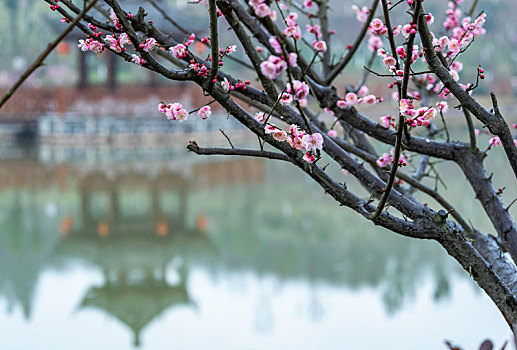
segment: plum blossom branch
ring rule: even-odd
[[[397,170],[398,170],[402,144],[402,140],[405,122],[405,118],[401,111],[399,111],[399,117],[396,136],[396,139],[393,157],[393,164],[385,190],[377,206],[376,210],[372,215],[373,218],[377,217],[384,208],[393,186]],[[410,69],[412,62],[412,57],[413,45],[416,34],[416,32],[409,34],[407,42],[407,53],[404,65],[404,73],[402,83],[400,98],[407,99],[407,92],[409,80]],[[421,0],[415,0],[413,19],[413,23],[417,23],[419,16],[418,16],[421,4]],[[403,100],[399,102],[402,104]]]
[[[462,106],[466,108],[479,120],[486,125],[491,133],[499,137],[504,148],[506,154],[515,176],[517,177],[517,149],[509,128],[507,124],[504,120],[501,114],[493,114],[489,112],[482,106],[459,85],[453,78],[447,68],[443,66],[441,61],[437,57],[432,41],[432,37],[425,19],[423,19],[424,13],[421,11],[422,20],[418,21],[418,29],[424,50],[425,57],[430,69],[435,73],[445,86],[460,102]]]

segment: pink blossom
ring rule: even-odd
[[[339,108],[344,109],[348,106],[348,103],[343,99],[339,99],[341,100],[338,100],[336,104]]]
[[[286,92],[284,92],[281,97],[280,100],[280,102],[284,104],[288,104],[293,101],[293,99],[292,95]]]
[[[310,9],[314,7],[314,1],[309,0],[305,0],[304,2],[304,6],[306,9]]]
[[[329,130],[327,133],[328,136],[331,137],[337,137],[337,131],[335,130]]]
[[[394,57],[392,56],[386,56],[388,57],[384,58],[383,63],[384,64],[389,68],[396,65],[396,61]]]
[[[411,24],[407,24],[403,26],[401,30],[402,35],[406,38],[408,38],[411,32],[412,28]]]
[[[309,87],[307,83],[297,80],[293,80],[293,86],[292,88],[289,82],[286,87],[287,92],[288,92],[293,95],[294,100],[300,101],[305,99],[309,93]]]
[[[211,112],[212,114],[210,106],[206,105],[206,106],[201,107],[198,112],[198,116],[202,118],[204,120],[211,116]]]
[[[371,35],[368,40],[368,47],[370,51],[377,51],[381,46],[382,48],[382,41],[380,37],[376,35]]]
[[[357,94],[359,97],[363,97],[369,94],[369,90],[367,86],[363,85],[364,86],[361,86],[357,92]]]
[[[303,137],[306,133],[302,130],[296,125],[295,124],[291,124],[290,126],[289,133],[293,136],[298,136]]]
[[[90,44],[87,38],[87,40],[80,39],[78,45],[79,48],[84,52],[90,50]]]
[[[118,53],[122,52],[123,48],[118,39],[114,38],[116,37],[112,35],[108,35],[105,37],[105,41],[109,44],[110,44],[110,49]]]
[[[367,104],[368,105],[372,105],[376,104],[377,100],[375,96],[373,95],[368,95],[363,98],[363,102]]]
[[[139,56],[135,54],[133,54],[131,55],[132,59],[132,62],[139,65],[142,65],[146,63],[146,61]]]
[[[496,147],[500,145],[501,143],[501,141],[499,137],[495,136],[496,137],[492,137],[489,141],[489,148],[494,147]]]
[[[392,163],[393,159],[394,158],[390,155],[386,153],[385,153],[379,158],[378,158],[376,162],[378,166],[382,168]]]
[[[313,153],[308,151],[303,157],[303,158],[306,162],[311,163],[315,162],[315,157]]]
[[[280,54],[283,52],[281,44],[278,41],[276,37],[273,36],[269,38],[269,42],[272,47],[276,53]]]
[[[462,63],[458,61],[454,61],[450,66],[450,69],[457,71],[455,72],[459,72],[463,69],[463,65]]]
[[[264,3],[257,4],[259,5],[253,7],[257,16],[263,18],[271,15],[272,14],[271,10],[268,5]]]
[[[158,105],[158,109],[161,113],[165,113],[167,110],[167,106],[165,104],[161,103]]]
[[[140,48],[145,51],[148,52],[152,50],[156,45],[157,43],[155,39],[151,37],[152,38],[147,38],[145,42],[140,44]]]
[[[272,55],[267,59],[269,60],[263,61],[260,65],[262,74],[266,77],[270,79],[274,79],[284,71],[285,71],[287,67],[287,63],[278,57],[273,55]]]
[[[272,134],[272,135],[275,140],[282,142],[287,140],[288,136],[286,132],[282,130],[278,129]]]
[[[395,127],[395,125],[393,122],[393,120],[396,118],[391,117],[393,116],[388,115],[380,117],[381,123],[380,123],[383,127],[387,129],[391,127],[389,126]]]
[[[352,8],[353,10],[356,14],[356,19],[360,22],[366,22],[369,11],[367,7],[365,6],[364,6],[361,8],[360,9],[357,5],[353,5]]]
[[[101,53],[103,52],[105,47],[104,44],[103,44],[98,41],[91,39],[93,38],[89,38],[85,40],[79,40],[79,42],[78,47],[83,51],[91,51],[97,53]]]
[[[379,35],[383,35],[387,33],[387,28],[382,21],[382,20],[376,18],[376,19],[371,20],[369,29],[374,33]]]
[[[297,63],[298,55],[296,53],[290,52],[289,55],[288,60],[289,66],[294,67],[298,66],[297,65]]]
[[[260,123],[263,123],[264,119],[265,121],[265,116],[264,112],[258,112],[256,113],[255,113],[253,117],[254,117],[254,119]]]
[[[299,150],[305,149],[305,147],[303,143],[302,138],[301,136],[294,136],[296,137],[291,137],[287,140],[291,147],[292,147]]]
[[[445,101],[438,101],[436,104],[436,106],[437,110],[443,113],[446,113],[448,110],[448,103]]]
[[[315,133],[310,135],[308,134],[304,135],[302,139],[302,141],[307,151],[312,151],[321,150],[322,148],[323,142],[323,138],[321,134],[319,133]]]
[[[426,120],[428,120],[432,119],[436,116],[437,112],[437,110],[436,109],[431,107],[432,108],[426,108],[426,109],[423,114],[423,118]]]
[[[413,108],[411,101],[408,99],[401,99],[399,103],[399,108],[400,112],[404,113],[405,112],[408,110]]]
[[[265,61],[264,61],[260,64],[261,72],[264,76],[270,79],[274,79],[278,76],[276,66],[275,64],[267,60]]]
[[[231,45],[226,48],[225,53],[227,55],[229,55],[236,51],[236,45]]]
[[[170,48],[170,49],[175,57],[178,59],[182,59],[182,58],[186,57],[187,53],[187,49],[185,45],[181,44],[177,44],[177,45]]]
[[[449,72],[452,78],[456,81],[458,81],[460,77],[459,76],[458,72],[454,70],[451,69]]]
[[[300,40],[302,36],[301,31],[298,25],[291,25],[284,29],[283,34],[287,37],[292,37],[296,40]]]
[[[178,103],[168,104],[165,110],[165,114],[166,114],[168,120],[171,120],[184,121],[187,119],[188,115],[187,111],[184,109],[180,103]],[[163,106],[159,105],[159,109],[161,110]]]
[[[457,39],[451,39],[448,44],[448,48],[451,52],[456,53],[457,53],[460,51],[461,47],[461,45]]]
[[[353,105],[357,103],[358,101],[358,97],[355,93],[351,92],[349,94],[348,92],[345,98],[348,105]]]
[[[314,41],[312,45],[314,49],[318,52],[323,52],[327,51],[327,46],[325,41]]]
[[[307,31],[312,34],[313,34],[318,38],[322,36],[321,29],[320,30],[320,25],[317,24],[313,26],[309,24],[307,24],[306,27]]]
[[[275,126],[273,125],[266,125],[265,128],[265,133],[268,134],[272,134],[279,129]]]

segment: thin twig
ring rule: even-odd
[[[442,122],[444,127],[444,130],[446,134],[446,141],[448,142],[450,141],[450,137],[447,126],[445,119],[445,118],[442,111],[440,109],[439,113],[441,117]]]
[[[0,101],[0,110],[4,105],[16,91],[35,70],[43,65],[46,58],[67,35],[72,31],[76,24],[80,22],[86,13],[93,7],[97,0],[93,0],[67,27],[53,42],[48,45],[46,49],[42,52],[40,54],[36,59],[22,74],[16,82],[12,86],[4,95]]]
[[[229,144],[233,150],[235,148],[230,139],[222,129],[220,129],[218,130],[222,133],[229,143]]]
[[[468,13],[467,14],[468,17],[472,17],[474,13],[478,3],[478,0],[474,0],[472,5]]]
[[[280,153],[268,151],[259,150],[239,149],[231,148],[233,149],[221,148],[201,148],[193,144],[188,144],[187,149],[199,155],[227,155],[246,156],[264,158],[286,161],[290,161],[286,155]]]
[[[329,85],[340,73],[348,64],[351,60],[362,42],[365,36],[368,29],[370,23],[374,17],[379,0],[374,0],[370,8],[370,12],[364,24],[353,45],[347,53],[345,57],[334,67],[324,81],[325,85]]]

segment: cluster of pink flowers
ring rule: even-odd
[[[394,148],[392,148],[390,152],[390,154],[385,153],[380,157],[378,158],[376,162],[379,167],[384,167],[393,163],[394,159],[393,158],[394,152]],[[410,160],[410,156],[409,155],[402,152],[400,155],[399,163],[398,166],[406,166],[408,161]]]
[[[408,99],[401,99],[399,103],[399,112],[408,119],[405,120],[407,124],[414,127],[419,126],[425,126],[429,125],[431,119],[435,117],[438,111],[433,107],[422,107],[417,109],[413,107],[413,102]]]
[[[260,64],[261,72],[264,76],[270,79],[274,79],[280,75],[280,74],[287,69],[287,63],[279,57],[274,55],[270,55],[268,59],[264,61]]]
[[[187,47],[184,45],[180,43],[181,44],[178,44],[169,48],[169,49],[172,53],[177,59],[181,59],[187,56]]]
[[[306,106],[307,102],[306,96],[307,97],[309,93],[309,87],[307,83],[297,80],[293,80],[293,84],[292,88],[290,83],[287,84],[286,89],[287,93],[291,95],[294,100],[299,101],[300,105],[302,106]]]
[[[389,115],[384,116],[380,117],[381,122],[380,125],[382,125],[384,128],[389,129],[390,127],[395,129],[396,127],[396,123],[395,125],[396,119],[396,118]]]
[[[202,64],[199,63],[192,59],[189,66],[192,69],[196,72],[198,76],[208,77],[209,73],[209,70],[204,63]]]
[[[97,53],[101,53],[103,52],[105,48],[104,44],[91,38],[86,38],[88,39],[80,39],[78,45],[78,46],[83,52],[86,51],[91,51]]]
[[[336,104],[339,108],[344,109],[348,107],[360,104],[373,105],[378,102],[382,102],[382,98],[378,98],[374,95],[370,94],[368,88],[364,86],[362,86],[357,93],[351,92],[347,93],[345,97],[338,100]]]
[[[105,37],[105,41],[110,45],[110,49],[118,53],[126,51],[125,45],[131,44],[131,41],[126,33],[121,33],[119,37],[117,38],[113,35],[108,35]]]
[[[316,153],[322,150],[323,146],[323,136],[319,133],[315,133],[309,134],[304,131],[298,126],[294,124],[291,124],[288,132],[285,131],[269,123],[264,126],[266,134],[270,134],[274,139],[280,142],[288,142],[291,147],[300,150],[305,151],[303,158],[306,162],[313,163],[316,159]],[[259,112],[254,114],[254,119],[263,124],[267,121],[264,112]]]
[[[160,103],[158,106],[158,110],[166,115],[167,119],[173,121],[179,121],[181,122],[187,120],[189,114],[183,107],[180,103],[176,103],[168,104]],[[210,106],[207,105],[202,107],[198,111],[198,116],[204,120],[210,117],[212,113]]]
[[[136,64],[138,65],[142,65],[146,63],[146,61],[142,58],[139,56],[135,54],[133,54],[131,55],[132,59],[131,61]]]
[[[110,14],[110,18],[115,26],[117,30],[123,30],[123,28],[118,19],[114,11],[111,8]]]
[[[172,53],[177,59],[182,59],[186,57],[188,52],[188,46],[189,46],[194,42],[195,38],[195,34],[191,33],[188,38],[186,42],[183,44],[178,44],[169,48],[169,49]]]
[[[301,30],[297,22],[295,21],[298,19],[298,15],[296,13],[292,12],[291,11],[286,19],[286,23],[287,27],[283,30],[283,35],[287,37],[291,37],[296,40],[300,40],[302,35]]]
[[[180,103],[174,103],[165,105],[163,102],[158,105],[158,109],[160,112],[165,114],[168,120],[179,121],[181,122],[187,120],[188,114],[188,112],[184,109]]]
[[[266,2],[265,0],[250,0],[248,3],[254,10],[257,16],[263,18],[269,16],[274,22],[276,19],[276,11],[272,10]]]

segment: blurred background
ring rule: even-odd
[[[184,149],[188,141],[194,139],[202,146],[227,146],[222,128],[235,144],[257,147],[256,139],[214,105],[212,117],[205,122],[192,117],[184,123],[169,123],[157,110],[157,103],[181,101],[189,111],[210,101],[192,84],[171,83],[107,52],[99,55],[80,52],[76,43],[84,35],[73,31],[0,112],[0,349],[206,349],[355,349],[396,348],[443,349],[446,338],[471,350],[489,336],[500,346],[512,336],[501,314],[467,274],[436,243],[403,238],[365,221],[346,208],[340,207],[306,176],[286,163],[243,158],[194,156]],[[517,121],[514,109],[517,84],[517,46],[516,1],[480,1],[478,9],[487,12],[486,35],[472,45],[471,53],[463,57],[465,79],[474,78],[477,64],[484,66],[486,78],[476,93],[498,92],[509,122]],[[64,26],[42,0],[0,0],[3,9],[0,13],[0,93],[5,91]],[[457,168],[448,164],[435,164],[448,181],[442,184],[430,179],[479,229],[492,232],[481,209]],[[206,8],[181,1],[157,1],[199,37],[207,35]],[[331,26],[345,39],[333,42],[339,54],[361,27],[350,10],[351,1],[332,1]],[[502,187],[511,175],[500,149],[491,150],[486,165],[495,172],[493,182]],[[146,1],[120,1],[129,10],[145,6],[154,23],[181,39],[184,35],[169,25]],[[338,89],[360,78],[370,53],[363,50],[355,58],[349,75],[338,78]],[[452,139],[468,139],[461,120],[453,111],[449,117]],[[437,8],[435,26],[440,26],[445,2],[425,2],[429,9]],[[338,179],[361,191],[355,181],[335,168],[328,168]],[[376,118],[394,106],[388,102],[366,111]],[[224,66],[237,76],[249,74],[229,59]],[[386,82],[370,79],[368,87],[381,92]],[[516,189],[508,188],[503,197],[507,203],[517,196]],[[234,44],[230,31],[223,31],[222,43]],[[205,57],[204,47],[197,46],[193,49]],[[370,1],[359,0],[358,5],[370,5]],[[245,58],[238,46],[237,57]],[[483,144],[490,137],[480,135]]]

